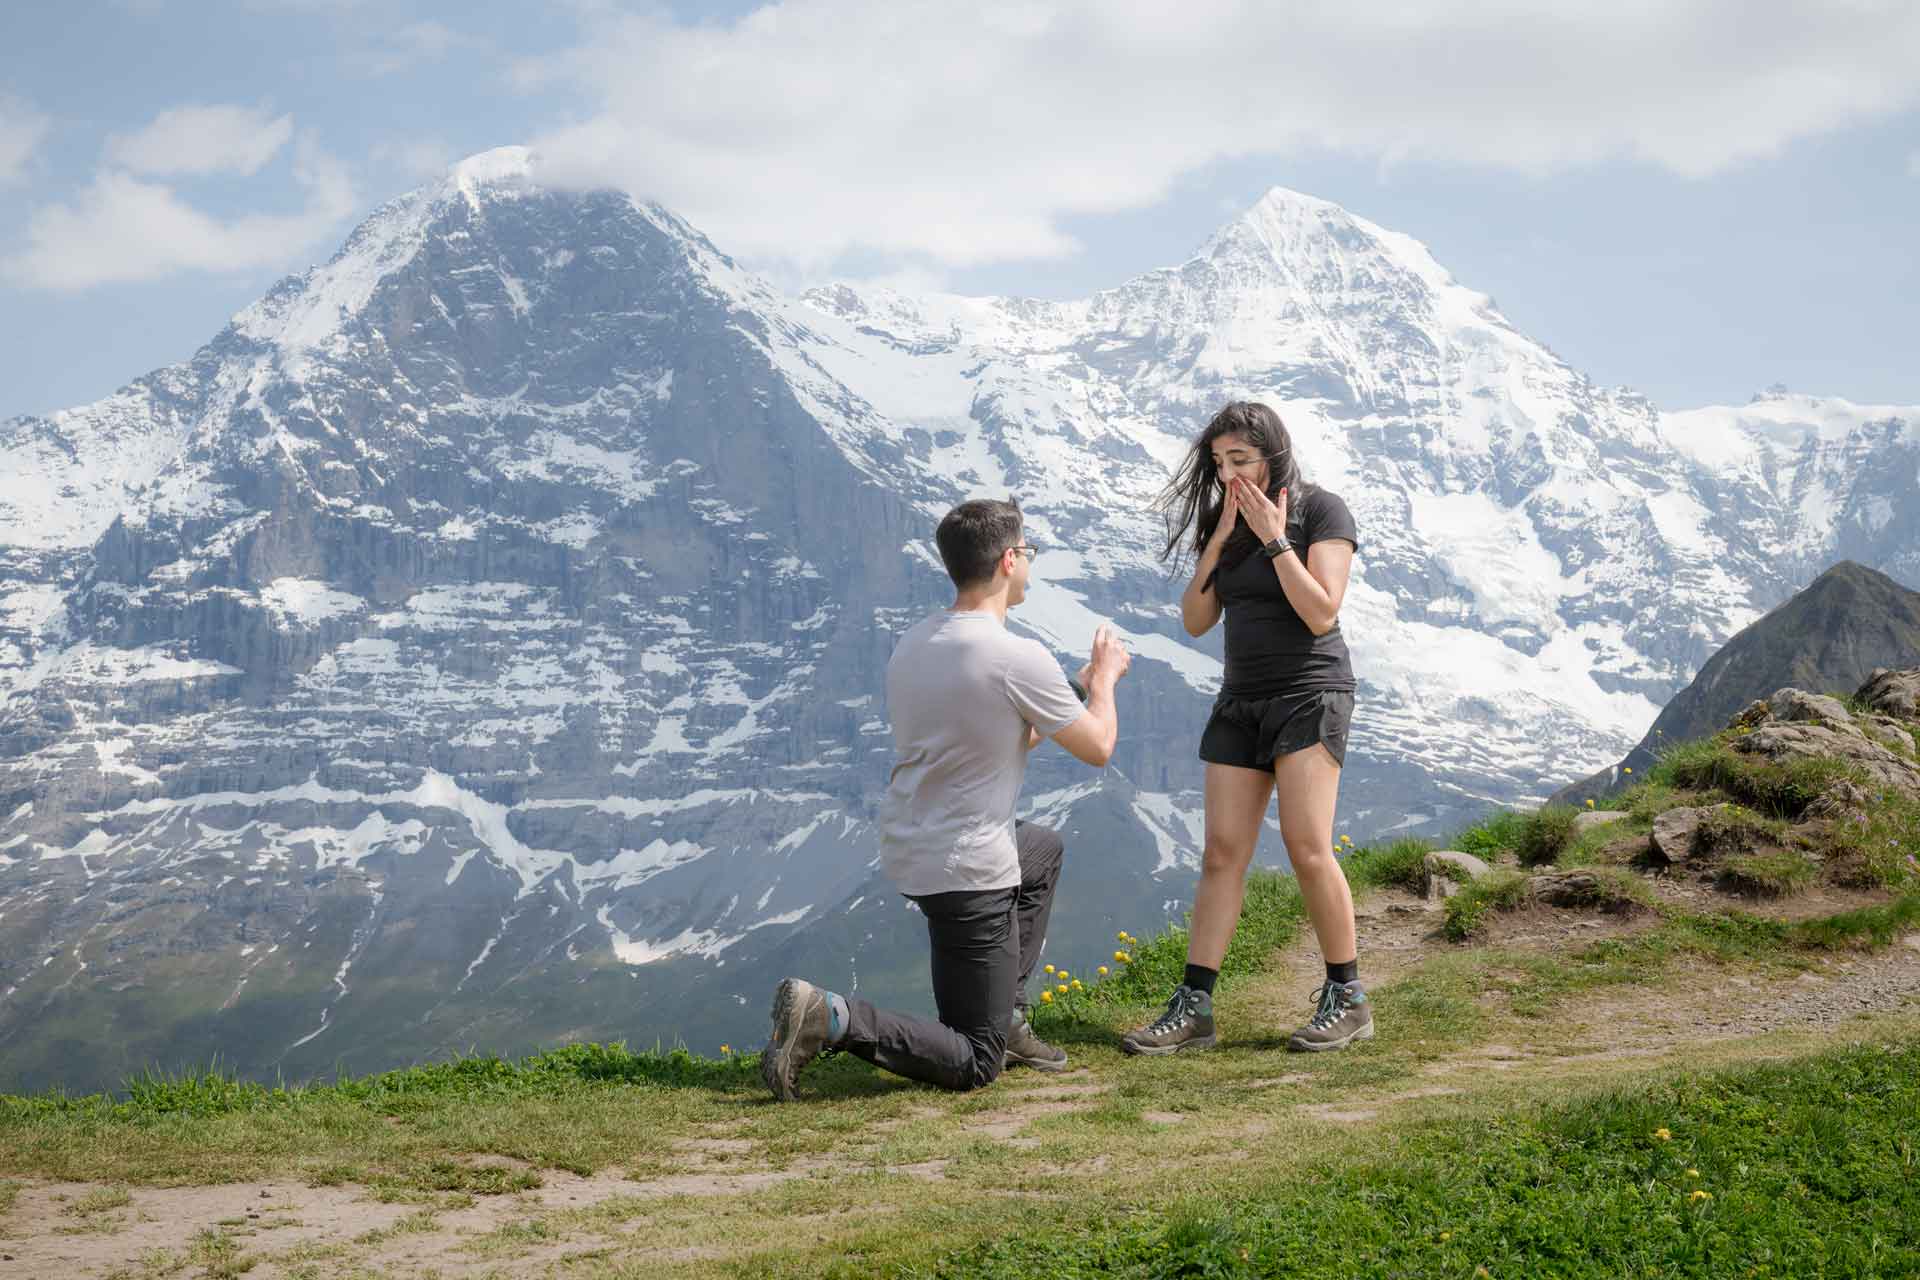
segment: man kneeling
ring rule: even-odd
[[[824,1049],[842,1050],[900,1075],[958,1091],[991,1083],[1009,1063],[1062,1070],[1066,1054],[1036,1038],[1026,1020],[1025,984],[1040,954],[1062,858],[1062,843],[1052,831],[1013,819],[1030,749],[1049,736],[1090,766],[1105,767],[1118,739],[1114,689],[1131,660],[1109,627],[1099,627],[1081,680],[1087,691],[1085,706],[1044,646],[1006,631],[1006,610],[1023,602],[1038,549],[1024,542],[1021,511],[1013,501],[969,501],[946,514],[936,532],[937,546],[956,589],[955,603],[915,625],[899,640],[886,670],[886,695],[897,755],[880,819],[882,865],[890,878],[927,918],[937,1022],[885,1010],[790,977],[780,982],[773,998],[771,1038],[762,1056],[762,1077],[779,1100],[795,1100],[797,1074]]]

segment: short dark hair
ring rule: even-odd
[[[943,517],[936,531],[935,538],[944,566],[957,588],[964,589],[984,584],[992,579],[998,559],[1007,549],[1022,541],[1023,517],[1015,499],[1004,500],[969,500],[954,508]]]

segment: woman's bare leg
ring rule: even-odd
[[[1261,827],[1274,786],[1274,778],[1263,771],[1210,763],[1205,768],[1204,797],[1204,843],[1201,877],[1194,903],[1187,962],[1218,971],[1236,926],[1244,893],[1245,877],[1256,848]]]
[[[1282,838],[1325,961],[1335,965],[1357,959],[1356,927],[1350,887],[1333,850],[1333,828],[1341,768],[1324,746],[1317,744],[1276,759],[1274,773]]]

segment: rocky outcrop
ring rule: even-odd
[[[1791,688],[1776,691],[1762,707],[1750,707],[1730,725],[1737,731],[1730,744],[1735,751],[1777,762],[1816,757],[1845,761],[1873,783],[1920,793],[1920,765],[1912,757],[1913,734],[1898,719],[1876,712],[1856,716],[1838,699]],[[1920,670],[1905,672],[1876,672],[1854,697],[1857,704],[1900,707],[1907,680],[1920,683]],[[1882,701],[1869,703],[1869,693]]]
[[[1860,688],[1856,696],[1861,704],[1886,716],[1912,721],[1920,721],[1920,669],[1908,670],[1876,669]]]

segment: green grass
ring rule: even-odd
[[[1515,851],[1522,866],[1537,867],[1552,864],[1572,841],[1578,814],[1572,807],[1564,805],[1547,805],[1526,817],[1521,827]]]
[[[1649,772],[1648,782],[1691,791],[1718,791],[1769,816],[1791,820],[1799,817],[1811,802],[1836,781],[1849,780],[1868,785],[1859,769],[1845,762],[1825,757],[1807,757],[1776,763],[1735,751],[1731,745],[1742,733],[1735,729],[1711,738],[1679,744],[1667,750]]]
[[[1474,855],[1490,862],[1504,852],[1517,851],[1526,821],[1525,815],[1503,810],[1490,815],[1458,835],[1450,843],[1451,848]]]
[[[1804,854],[1790,849],[1768,849],[1734,855],[1723,861],[1719,872],[1722,882],[1735,891],[1762,897],[1782,897],[1797,893],[1810,886],[1817,877],[1818,866]]]
[[[1498,868],[1467,884],[1446,900],[1442,930],[1447,939],[1458,942],[1465,941],[1480,931],[1489,912],[1515,908],[1527,901],[1529,876],[1509,869]]]
[[[1920,1044],[1859,1047],[1799,1062],[1677,1079],[1545,1108],[1525,1108],[1483,1126],[1433,1122],[1378,1154],[1323,1159],[1267,1192],[1222,1203],[1199,1195],[1162,1213],[1107,1213],[1076,1229],[1023,1232],[957,1252],[909,1276],[990,1280],[1236,1276],[1341,1277],[1360,1275],[1431,1277],[1801,1276],[1906,1277],[1920,1272]]]
[[[1188,934],[1185,928],[1169,927],[1150,939],[1130,941],[1117,938],[1114,953],[1070,974],[1084,983],[1080,990],[1057,991],[1058,983],[1045,991],[1052,999],[1037,999],[1031,1010],[1033,1029],[1043,1037],[1058,1037],[1072,1041],[1105,1034],[1116,1008],[1160,1004],[1184,977]],[[1219,971],[1222,988],[1269,969],[1277,955],[1295,940],[1306,917],[1297,882],[1290,874],[1258,869],[1248,876],[1240,920]],[[1110,971],[1102,978],[1096,971],[1103,963]]]
[[[1383,888],[1396,888],[1418,893],[1424,885],[1424,857],[1437,847],[1432,841],[1419,837],[1403,837],[1383,845],[1360,847],[1341,861],[1351,887],[1355,892]]]
[[[1853,947],[1884,947],[1892,944],[1899,936],[1920,926],[1920,892],[1910,892],[1889,903],[1864,908],[1794,925],[1789,932],[1791,939],[1801,947],[1831,950]]]

